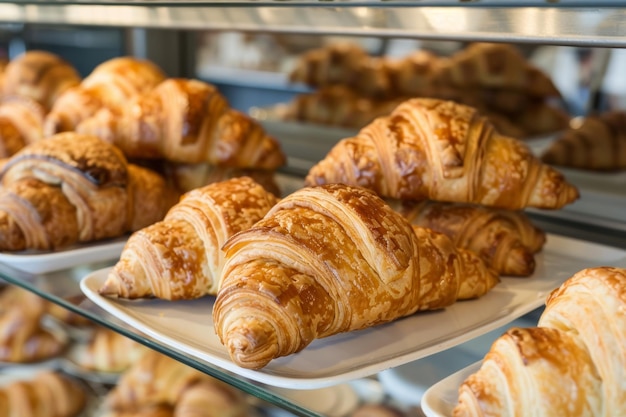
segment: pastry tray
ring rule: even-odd
[[[80,283],[81,290],[93,302],[111,314],[137,330],[147,334],[165,345],[249,379],[273,386],[296,389],[309,389],[325,387],[367,376],[431,355],[477,337],[506,324],[543,305],[548,294],[575,273],[584,268],[603,265],[626,265],[626,251],[585,241],[549,234],[543,251],[536,256],[537,266],[534,274],[527,278],[502,277],[501,282],[485,296],[475,300],[462,301],[442,310],[415,314],[393,322],[368,329],[336,335],[315,341],[299,353],[276,359],[261,370],[242,369],[233,363],[215,333],[212,318],[213,297],[187,301],[141,300],[124,300],[99,296],[98,292],[111,268],[100,269],[85,276]]]

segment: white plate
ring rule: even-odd
[[[443,379],[430,387],[424,394],[422,398],[421,408],[427,417],[452,417],[452,411],[457,402],[458,396],[458,389],[464,380],[470,375],[476,372],[481,367],[482,359],[466,367]]]
[[[128,237],[101,242],[74,246],[70,248],[53,252],[25,251],[12,253],[6,252],[0,252],[0,262],[8,265],[16,269],[33,274],[39,274],[68,269],[76,266],[112,260],[119,258]]]
[[[149,335],[163,343],[197,358],[250,379],[274,386],[296,389],[309,389],[329,386],[374,374],[433,354],[472,339],[506,324],[543,305],[549,292],[580,270],[592,266],[625,264],[626,251],[602,245],[549,234],[544,250],[536,256],[537,264],[535,273],[529,278],[504,277],[496,287],[480,299],[458,302],[444,310],[421,313],[369,329],[341,334],[315,341],[300,353],[276,359],[261,370],[242,369],[233,363],[214,331],[212,317],[213,297],[194,300],[172,302],[161,300],[123,300],[102,297],[98,293],[110,269],[96,270],[81,280],[81,289],[88,298],[108,312],[140,331]]]

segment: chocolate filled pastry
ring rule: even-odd
[[[4,164],[0,174],[0,251],[19,251],[27,249],[52,250],[67,247],[75,243],[89,242],[121,236],[162,219],[177,197],[167,185],[163,177],[152,171],[129,163],[119,149],[93,136],[66,132],[37,142],[22,149]]]

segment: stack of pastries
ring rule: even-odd
[[[475,107],[492,119],[498,130],[507,135],[522,138],[558,131],[567,127],[569,120],[567,113],[557,105],[560,94],[548,77],[536,67],[529,63],[517,48],[511,44],[474,43],[448,57],[440,56],[422,49],[399,59],[370,56],[358,45],[338,43],[309,51],[300,57],[290,75],[290,81],[305,84],[315,89],[313,92],[299,95],[288,105],[284,117],[288,119],[360,128],[376,118],[387,113],[400,102],[413,97],[432,97],[452,100]]]
[[[626,415],[626,294],[626,269],[611,267],[595,267],[579,271],[550,294],[537,327],[509,329],[494,342],[478,370],[464,381],[459,389],[458,401],[452,413],[454,417],[521,416],[597,417]]]
[[[462,247],[474,250],[491,267],[501,274],[523,276],[531,275],[535,265],[534,254],[541,249],[545,241],[545,234],[533,225],[522,210],[527,207],[558,209],[578,199],[578,190],[557,171],[539,160],[522,141],[499,134],[489,120],[474,108],[451,101],[436,99],[417,98],[405,101],[388,115],[377,119],[359,131],[357,136],[343,139],[332,148],[325,158],[311,168],[305,180],[306,185],[341,183],[366,187],[384,198],[416,225],[430,228],[447,235]]]

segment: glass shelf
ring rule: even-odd
[[[169,346],[163,344],[129,327],[87,299],[79,297],[82,293],[79,287],[79,280],[91,271],[114,264],[98,263],[50,273],[37,275],[24,272],[5,264],[0,264],[0,279],[4,279],[8,283],[21,287],[38,295],[73,312],[86,317],[92,321],[122,334],[148,347],[173,358],[204,373],[221,380],[259,399],[299,416],[310,417],[322,417],[318,413],[304,408],[268,388],[216,367],[208,363],[189,356]],[[80,300],[80,304],[74,304],[71,300]]]
[[[110,0],[78,1],[59,0],[31,1],[0,2],[0,21],[42,24],[85,25],[115,27],[134,27],[191,30],[227,30],[365,36],[400,37],[438,40],[489,41],[567,45],[619,47],[626,46],[626,26],[620,23],[626,20],[626,11],[618,1],[565,1],[555,2],[534,0],[508,2],[504,8],[501,1],[392,1],[375,0],[369,1],[325,1],[295,0],[287,1],[167,0],[114,1]]]

